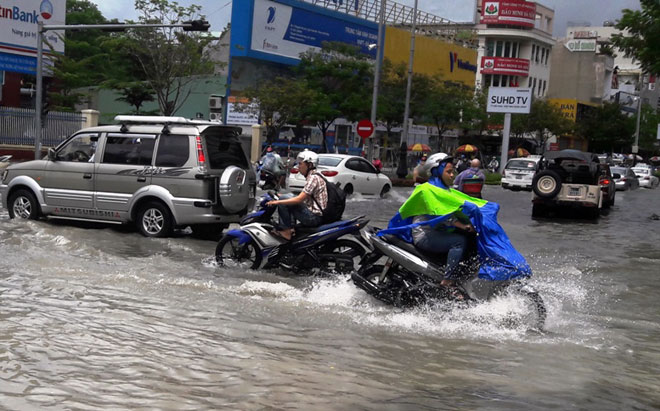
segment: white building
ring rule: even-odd
[[[538,3],[523,1],[491,0],[477,0],[477,28],[479,40],[478,57],[478,70],[476,76],[476,87],[528,87],[533,89],[533,96],[544,97],[547,93],[550,74],[550,53],[555,42],[552,37],[552,30],[554,11]]]

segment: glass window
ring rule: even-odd
[[[155,166],[160,167],[182,167],[187,162],[189,155],[189,136],[185,135],[161,135],[159,138],[157,153]]]
[[[546,65],[548,64],[548,60],[551,49],[547,49],[546,55],[545,57],[544,64]]]
[[[207,160],[211,169],[222,169],[232,165],[245,169],[249,167],[247,159],[245,155],[237,133],[234,129],[226,128],[210,128],[204,131],[203,136],[205,140],[207,153],[208,155]]]
[[[98,138],[98,134],[94,133],[91,134],[87,133],[82,133],[74,136],[57,148],[57,160],[60,161],[87,162],[94,162],[94,155],[96,150]]]
[[[495,41],[493,40],[488,40],[486,43],[485,55],[488,57],[492,57],[494,54],[495,45]]]
[[[534,78],[530,77],[528,79],[528,87],[530,87],[531,88],[533,83],[533,79]]]
[[[484,76],[484,85],[487,86],[491,86],[492,84],[492,75],[488,74]]]
[[[319,166],[323,166],[334,167],[338,165],[343,159],[340,157],[332,157],[320,156],[319,159]]]
[[[506,169],[529,170],[534,170],[536,167],[537,162],[533,161],[520,159],[513,159],[508,162],[506,166]]]
[[[537,46],[536,49],[535,58],[535,62],[538,63],[539,61],[540,47]]]
[[[508,42],[508,41],[504,43],[504,57],[511,57],[511,42]]]
[[[493,75],[493,84],[491,84],[495,87],[499,87],[500,85],[500,75]]]
[[[103,155],[102,163],[115,164],[144,165],[151,165],[155,143],[155,136],[151,135],[129,135],[125,134],[117,135],[109,134],[106,138],[106,142]]]
[[[508,77],[507,75],[503,75],[502,77],[501,84],[502,87],[507,87],[508,85]]]
[[[346,162],[346,168],[347,168],[354,171],[361,171],[358,159],[351,159]]]
[[[511,57],[516,58],[517,58],[518,54],[519,44],[518,42],[513,42],[512,44],[512,48]]]
[[[533,61],[534,60],[534,56],[536,48],[536,44],[535,46],[533,43],[532,48],[531,54],[530,61]]]
[[[359,166],[361,172],[376,174],[378,172],[377,171],[373,165],[367,161],[363,159],[359,159],[358,162],[359,162],[358,166]]]
[[[497,41],[496,43],[496,47],[495,56],[500,57],[502,56],[503,41]]]

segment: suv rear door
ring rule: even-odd
[[[104,138],[102,156],[96,170],[96,205],[99,210],[111,211],[115,214],[104,216],[109,219],[116,219],[120,217],[119,212],[127,212],[134,195],[142,188],[151,184],[153,168],[152,164],[156,135],[152,134],[120,133],[107,133]]]

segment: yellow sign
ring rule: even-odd
[[[448,42],[420,35],[416,35],[413,72],[431,75],[440,74],[446,80],[460,82],[472,88],[474,87],[477,68],[477,51]],[[394,63],[408,63],[410,52],[411,32],[387,26],[386,30],[384,56]]]
[[[549,99],[549,102],[560,108],[563,116],[567,119],[573,122],[577,121],[576,120],[578,100],[574,99]]]

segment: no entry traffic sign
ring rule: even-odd
[[[374,130],[374,126],[372,122],[368,119],[363,119],[358,122],[357,127],[357,133],[360,137],[364,139],[369,138],[372,134]]]

